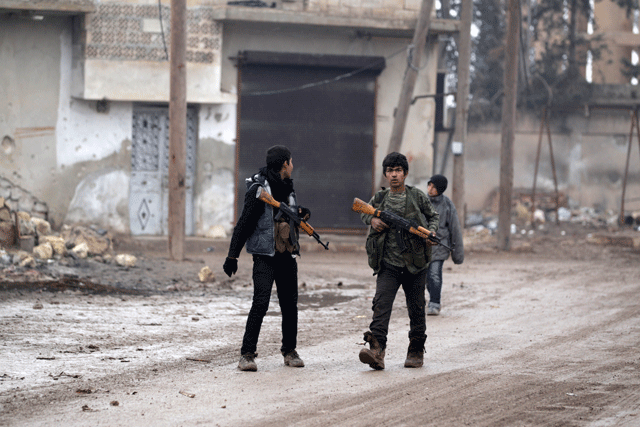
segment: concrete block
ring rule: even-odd
[[[24,236],[20,236],[19,241],[19,249],[26,252],[31,252],[34,250],[35,240],[35,236],[33,235],[28,235]]]

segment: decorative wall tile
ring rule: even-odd
[[[88,42],[84,48],[86,58],[116,60],[166,61],[165,43],[167,51],[170,46],[170,6],[140,5],[110,3],[98,5],[97,13],[87,15],[85,26]],[[213,20],[212,11],[206,8],[196,8],[187,10],[187,58],[188,62],[213,63],[219,59],[221,50],[221,24]],[[159,20],[162,15],[162,25],[154,26],[153,31],[144,31],[143,20]]]

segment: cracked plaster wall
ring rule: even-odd
[[[232,231],[234,215],[234,190],[236,115],[236,106],[229,104],[221,105],[204,105],[200,107],[199,128],[199,139],[196,170],[197,175],[194,201],[195,205],[195,229],[197,235],[212,237],[219,237],[227,235]]]

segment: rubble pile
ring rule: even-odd
[[[36,217],[32,217],[26,212],[12,212],[0,197],[0,266],[26,268],[36,267],[40,263],[48,263],[58,261],[64,264],[65,259],[82,259],[90,257],[97,261],[114,264],[125,267],[135,267],[137,259],[133,256],[126,254],[114,255],[112,235],[107,231],[79,225],[64,225],[59,233],[53,231],[50,224],[46,220]]]
[[[553,224],[569,223],[593,229],[617,230],[620,226],[620,215],[612,209],[603,210],[587,207],[577,207],[571,208],[572,203],[565,194],[559,192],[557,196],[558,203],[556,204],[556,192],[543,192],[536,194],[535,203],[535,209],[531,210],[533,200],[531,190],[519,189],[514,189],[512,197],[511,228],[511,233],[529,234],[544,230]],[[497,192],[493,192],[488,198],[484,211],[469,214],[466,220],[465,228],[470,229],[469,235],[484,234],[494,234],[498,227],[498,206],[499,198]],[[640,212],[635,212],[624,216],[622,225],[631,227],[635,230],[640,231]]]

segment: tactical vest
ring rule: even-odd
[[[407,232],[403,233],[403,240],[408,250],[401,254],[410,273],[415,274],[425,269],[428,265],[431,255],[431,246],[426,244],[423,238]],[[366,243],[366,247],[369,265],[374,271],[374,275],[380,271],[384,254],[385,246],[385,240],[390,229],[380,232],[370,228]],[[406,202],[404,218],[414,221],[419,225],[423,227],[428,227],[428,222],[419,205],[419,197],[416,188],[406,185]],[[385,205],[386,197],[390,190],[386,189],[377,192],[373,201],[373,206],[379,210],[385,210]]]
[[[265,209],[258,222],[254,231],[247,241],[246,245],[246,249],[249,254],[275,256],[275,224],[274,220],[273,207],[265,202]],[[253,186],[261,186],[264,191],[272,194],[268,181],[264,176],[258,173],[252,177],[245,180],[248,192]],[[297,210],[297,205],[295,191],[289,195],[289,205],[292,209]],[[295,228],[295,239],[292,243],[295,249],[293,253],[297,253],[299,249],[297,227],[291,226]]]

